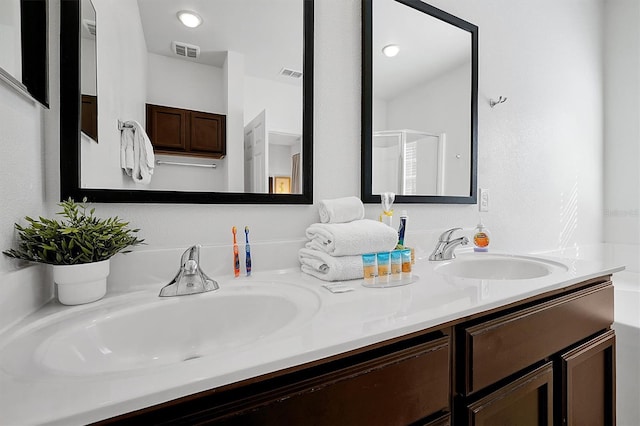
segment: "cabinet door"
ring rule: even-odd
[[[189,121],[188,112],[180,109],[147,104],[147,130],[150,140],[155,148],[161,151],[163,150],[183,152],[187,149],[187,141]]]
[[[460,377],[465,383],[459,383],[459,389],[468,395],[526,368],[584,339],[610,327],[613,321],[613,287],[610,281],[576,292],[473,326],[464,328],[465,366],[465,374]]]
[[[467,407],[469,425],[484,426],[510,425],[527,426],[541,426],[553,424],[553,364],[549,362],[530,373],[506,385]]]
[[[97,117],[97,97],[83,94],[81,97],[81,131],[97,142],[98,140]]]
[[[615,425],[615,332],[610,330],[574,349],[565,353],[561,356],[562,362],[563,398],[563,424],[580,426],[597,425]]]
[[[425,426],[451,426],[451,419],[449,414],[447,414],[434,420],[428,422],[423,425]]]
[[[221,115],[208,113],[194,112],[190,113],[191,122],[189,151],[193,153],[198,152],[225,155],[225,117]]]

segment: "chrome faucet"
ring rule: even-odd
[[[187,295],[206,292],[219,289],[219,287],[216,281],[208,277],[199,267],[199,259],[200,245],[195,245],[186,250],[181,257],[181,265],[179,271],[172,281],[161,289],[159,296],[164,297]]]
[[[433,261],[450,260],[455,258],[454,249],[460,245],[465,245],[469,242],[468,238],[464,236],[453,240],[451,240],[452,235],[455,231],[463,229],[461,228],[453,228],[444,232],[440,235],[439,240],[432,254],[430,255],[429,260]]]

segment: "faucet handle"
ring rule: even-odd
[[[451,239],[453,233],[458,230],[462,230],[462,228],[458,227],[454,228],[452,228],[443,232],[440,236],[439,239],[440,242],[449,242]]]
[[[206,292],[219,289],[219,287],[216,281],[208,277],[202,270],[199,265],[199,259],[200,245],[194,245],[185,251],[181,258],[181,266],[179,271],[172,281],[161,289],[159,296],[161,297],[187,295]]]
[[[199,254],[201,246],[199,244],[191,247],[185,251],[181,257],[182,270],[189,274],[195,274],[199,266]]]

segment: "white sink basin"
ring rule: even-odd
[[[0,366],[13,373],[23,373],[30,363],[42,370],[64,375],[88,375],[136,370],[184,362],[194,359],[222,353],[283,333],[311,318],[320,306],[318,295],[304,288],[284,283],[233,281],[213,292],[195,295],[166,298],[147,297],[147,301],[127,303],[123,306],[108,306],[81,315],[69,316],[53,324],[44,324],[24,333],[0,351]]]
[[[484,253],[459,254],[456,259],[441,264],[435,267],[436,272],[446,275],[464,278],[487,280],[519,280],[539,278],[555,273],[568,271],[566,265],[554,261],[532,257]]]

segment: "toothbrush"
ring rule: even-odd
[[[240,272],[239,261],[238,247],[236,239],[237,228],[234,226],[232,227],[233,241],[234,265],[234,273],[235,277],[238,277]]]
[[[246,250],[246,275],[249,276],[251,275],[251,257],[249,239],[249,227],[245,226]]]

